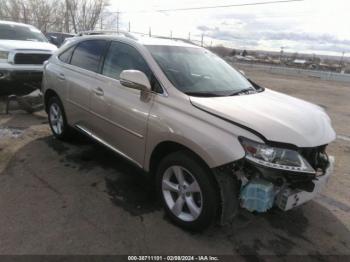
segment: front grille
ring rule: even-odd
[[[15,55],[14,62],[16,64],[24,64],[37,65],[41,65],[47,60],[51,57],[51,54],[39,54],[29,53],[31,54],[25,53],[18,53]]]
[[[322,146],[311,148],[304,148],[300,150],[300,153],[316,171],[320,169],[324,172],[328,166],[329,162],[328,157],[325,151],[327,144]]]

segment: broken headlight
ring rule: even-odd
[[[252,162],[264,166],[277,169],[294,172],[311,173],[315,173],[315,171],[307,161],[296,151],[288,149],[274,147],[264,144],[253,141],[246,138],[240,138],[240,141],[246,153],[246,158]]]

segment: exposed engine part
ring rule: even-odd
[[[326,150],[327,144],[322,146],[311,148],[303,148],[299,150],[300,153],[309,163],[316,171],[320,170],[324,173],[327,168],[329,165],[329,159]]]
[[[223,225],[230,223],[238,210],[239,204],[238,198],[240,201],[240,206],[252,212],[266,212],[275,205],[283,210],[288,210],[304,203],[315,197],[326,183],[331,173],[334,162],[333,158],[327,156],[327,167],[320,177],[314,174],[296,173],[271,169],[254,165],[242,159],[233,163],[229,164],[213,169],[220,190],[221,202],[222,200],[221,211],[220,224]],[[322,158],[325,153],[318,152],[317,157]]]
[[[330,156],[329,159],[330,165],[326,172],[323,176],[317,177],[313,182],[314,186],[313,190],[308,192],[303,190],[289,188],[289,187],[281,189],[279,194],[278,192],[276,197],[275,204],[281,209],[285,211],[291,209],[304,203],[314,198],[324,187],[327,183],[329,178],[333,172],[334,162],[334,158]]]
[[[237,177],[241,182],[241,187],[244,187],[248,182],[249,184],[249,180],[243,172],[237,172],[235,173]]]
[[[277,170],[270,168],[260,166],[256,166],[246,161],[242,170],[242,173],[246,174],[246,177],[250,180],[256,177],[264,178],[274,184],[275,186],[280,187],[285,184],[288,184],[291,188],[305,190],[309,192],[313,191],[313,182],[312,182],[315,178],[315,174],[299,173],[293,173],[293,172]]]
[[[242,207],[252,212],[254,211],[259,212],[265,212],[273,206],[275,197],[275,192],[274,185],[270,182],[266,180],[262,179],[254,179],[249,181],[246,185],[242,187],[240,194],[241,206]]]

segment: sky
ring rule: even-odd
[[[161,0],[110,0],[109,11],[120,11],[120,28],[127,30],[129,21],[131,26],[131,31],[148,33],[151,26],[152,35],[159,35],[170,36],[172,30],[173,37],[189,38],[189,32],[192,39],[200,40],[204,33],[204,42],[208,45],[223,44],[232,48],[245,49],[279,51],[283,47],[285,51],[290,52],[330,55],[341,55],[344,51],[346,56],[350,56],[350,0],[307,0],[296,2],[250,6],[230,7],[211,9],[180,11],[160,11],[163,10],[196,7],[266,2],[270,0]]]

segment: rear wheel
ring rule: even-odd
[[[215,183],[211,176],[210,170],[200,161],[194,156],[186,151],[180,151],[171,154],[163,159],[160,164],[157,173],[157,187],[166,212],[170,219],[176,224],[184,228],[197,231],[203,230],[212,224],[217,217],[218,207],[218,198]]]
[[[61,102],[58,97],[54,96],[49,99],[48,106],[48,118],[50,127],[54,136],[59,139],[64,140],[68,140],[70,139],[72,135],[72,131],[71,127],[67,124],[67,122],[63,106]]]

